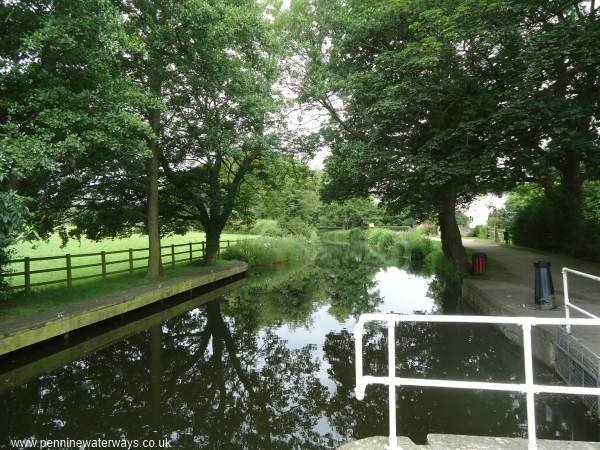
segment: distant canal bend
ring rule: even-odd
[[[444,313],[443,297],[432,278],[375,253],[363,246],[335,245],[322,247],[314,262],[300,267],[286,266],[252,275],[245,283],[221,297],[121,339],[49,371],[43,359],[28,363],[40,373],[22,384],[2,386],[6,379],[0,374],[0,448],[8,447],[9,439],[116,438],[170,440],[174,448],[239,449],[330,449],[348,441],[388,433],[386,387],[369,386],[364,402],[354,398],[354,345],[352,331],[357,317],[364,312]],[[404,376],[514,382],[524,379],[521,349],[511,345],[493,327],[419,324],[397,327],[397,373]],[[526,436],[525,398],[517,394],[412,388],[398,389],[398,432],[422,444],[429,433],[511,436]],[[537,404],[539,438],[600,441],[600,429],[577,400],[565,397],[541,396]],[[383,326],[365,330],[365,374],[387,375],[387,336]],[[537,366],[537,382],[560,383],[550,371]],[[14,367],[16,362],[4,359],[0,373]]]

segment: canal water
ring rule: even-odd
[[[9,439],[120,439],[169,439],[175,448],[240,449],[331,449],[345,442],[375,435],[388,435],[387,387],[368,386],[364,401],[355,400],[353,327],[361,312],[436,313],[455,312],[456,306],[441,288],[442,283],[399,260],[392,261],[361,246],[324,246],[314,260],[301,266],[289,266],[254,274],[230,287],[189,299],[182,299],[103,327],[0,361],[0,449],[8,446]],[[522,351],[489,326],[406,324],[396,329],[397,373],[402,376],[509,382],[524,381]],[[526,404],[521,394],[402,387],[398,391],[398,433],[423,444],[428,433],[440,433],[526,437]],[[535,403],[540,438],[600,441],[600,428],[576,399],[544,395]],[[364,373],[376,375],[387,375],[387,334],[384,326],[367,327],[364,339]],[[561,383],[548,369],[536,364],[536,382]]]

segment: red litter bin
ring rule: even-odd
[[[474,253],[472,256],[472,274],[484,274],[487,270],[487,257],[486,253]]]

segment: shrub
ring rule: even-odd
[[[394,242],[399,233],[381,228],[377,228],[372,230],[368,234],[368,241],[371,246],[375,246],[383,249],[387,249],[387,245]]]
[[[476,236],[482,238],[487,238],[488,236],[488,226],[486,225],[480,225],[476,227],[477,231],[477,232]]]
[[[506,204],[507,216],[512,219],[510,230],[514,244],[523,246],[568,253],[575,256],[592,259],[600,259],[600,183],[587,181],[583,187],[582,205],[568,193],[557,186],[545,192],[540,186],[526,184],[518,187],[510,194]]]
[[[271,236],[280,236],[285,233],[279,226],[276,220],[268,219],[258,219],[250,231],[253,234]]]
[[[265,237],[261,238],[244,240],[235,245],[231,246],[222,253],[222,257],[227,260],[239,260],[244,261],[251,265],[264,265],[280,263],[306,259],[312,251],[312,245],[308,240],[293,238],[270,238]]]
[[[411,231],[403,234],[401,241],[406,250],[404,254],[410,256],[411,260],[420,261],[424,261],[428,254],[432,251],[433,247],[431,240],[427,239],[419,231]]]
[[[326,231],[321,233],[321,236],[322,240],[327,241],[345,241],[349,240],[349,236],[350,230],[335,230],[331,231]]]
[[[367,231],[363,229],[359,228],[354,228],[349,231],[348,235],[348,239],[351,241],[366,241],[368,236]]]
[[[285,220],[281,223],[281,227],[284,231],[291,235],[298,236],[308,239],[312,239],[316,238],[316,229],[312,225],[308,224],[297,218]]]
[[[429,236],[436,236],[438,233],[438,225],[435,223],[425,223],[420,226],[421,231],[424,235]]]
[[[386,232],[381,234],[378,241],[378,247],[382,250],[389,251],[399,242],[401,234],[396,232],[386,230]]]
[[[437,276],[438,280],[443,280],[444,286],[460,291],[460,287],[462,283],[462,279],[464,275],[458,268],[455,263],[444,255],[441,248],[437,248],[430,252],[425,259],[425,263],[428,269]]]

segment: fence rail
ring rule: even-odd
[[[535,394],[546,393],[576,395],[591,395],[600,396],[600,388],[545,385],[534,384],[532,344],[531,343],[531,330],[534,325],[565,325],[600,326],[600,319],[577,319],[487,316],[421,315],[406,315],[374,313],[361,315],[354,329],[355,345],[356,385],[355,392],[358,400],[364,399],[367,384],[376,384],[387,385],[389,390],[389,443],[386,450],[398,450],[396,434],[396,387],[405,386],[435,387],[444,388],[486,390],[526,393],[526,401],[529,450],[537,449],[535,409]],[[395,326],[397,322],[473,323],[504,324],[512,324],[521,326],[523,334],[524,366],[525,370],[525,383],[508,383],[478,382],[436,379],[421,379],[396,377],[395,342]],[[363,375],[362,341],[364,324],[371,321],[386,322],[388,332],[388,377]]]
[[[570,319],[571,313],[571,309],[575,310],[591,318],[596,319],[600,319],[599,317],[571,303],[569,295],[568,276],[569,273],[577,276],[595,281],[600,282],[600,277],[596,276],[590,274],[567,268],[568,267],[562,267],[563,285],[564,294],[565,316],[566,319]],[[571,325],[567,325],[566,328],[567,333],[571,333]]]
[[[68,287],[72,287],[74,281],[100,277],[104,280],[107,276],[127,272],[131,274],[135,271],[147,268],[147,264],[134,264],[138,261],[147,261],[148,255],[139,256],[135,253],[148,252],[149,248],[129,248],[124,250],[104,251],[93,253],[69,254],[55,256],[33,257],[26,257],[9,260],[8,264],[13,267],[22,263],[22,271],[8,272],[1,274],[5,278],[22,277],[23,284],[9,286],[14,290],[22,289],[30,293],[31,288],[53,284],[66,283]],[[173,267],[177,264],[183,262],[190,263],[205,257],[206,241],[165,245],[161,246],[161,257],[163,264],[167,263]],[[32,275],[63,271],[64,277],[51,280],[32,282]],[[64,261],[64,266],[36,269],[31,266],[36,262],[60,261]],[[220,241],[218,252],[229,247],[241,241],[241,239]],[[100,267],[98,273],[75,276],[78,270],[86,269]],[[97,262],[74,265],[72,261],[81,258],[97,258]],[[126,268],[109,270],[117,264],[123,265],[127,264]],[[125,258],[109,259],[115,255],[123,255],[127,254]]]

